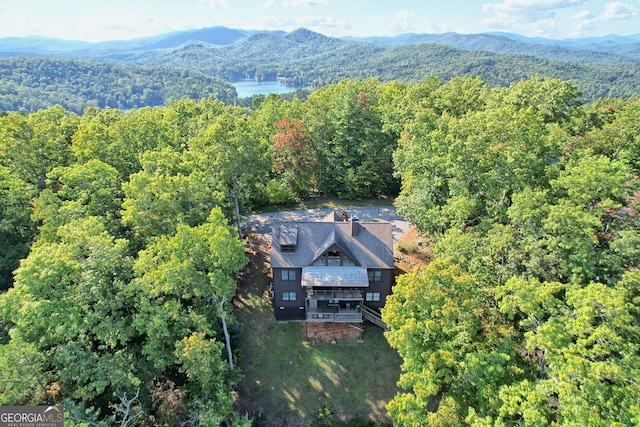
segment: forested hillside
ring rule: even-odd
[[[379,46],[399,46],[425,44],[436,44],[449,46],[457,49],[526,55],[541,58],[569,62],[606,64],[636,62],[640,62],[640,37],[636,35],[623,37],[614,36],[586,39],[574,39],[556,40],[540,38],[530,38],[511,33],[467,34],[450,33],[434,34],[415,34],[411,33],[392,37],[347,38],[348,40],[359,41]]]
[[[404,132],[394,156],[396,173],[404,185],[397,202],[398,209],[425,234],[425,244],[433,244],[434,261],[425,269],[401,276],[382,315],[392,329],[386,337],[404,358],[401,385],[408,390],[389,403],[389,412],[398,425],[637,425],[640,420],[639,354],[640,346],[640,271],[638,173],[640,100],[603,100],[581,107],[571,86],[561,82],[532,80],[515,84],[508,90],[490,90],[478,81],[446,85],[445,105],[436,97],[427,97]]]
[[[631,60],[599,61],[570,60],[571,56],[555,60],[520,54],[500,54],[482,50],[463,50],[437,44],[424,44],[383,47],[332,38],[303,29],[288,34],[262,33],[253,35],[229,46],[214,47],[203,44],[195,44],[170,52],[155,51],[127,59],[136,63],[156,66],[160,65],[197,70],[228,80],[251,78],[259,80],[275,80],[278,76],[293,84],[306,84],[316,87],[336,83],[344,79],[357,79],[376,78],[382,81],[399,81],[419,83],[433,76],[445,81],[458,76],[478,76],[493,86],[507,86],[516,81],[539,75],[547,77],[573,81],[581,91],[585,100],[591,101],[601,97],[628,97],[640,93],[640,62]],[[586,52],[574,51],[575,55],[589,56]]]
[[[403,359],[400,393],[386,407],[395,425],[637,425],[640,421],[640,227],[638,216],[638,177],[640,173],[640,98],[608,98],[584,105],[574,83],[536,77],[496,88],[479,78],[464,76],[442,82],[433,77],[417,84],[348,79],[312,92],[305,101],[270,95],[250,109],[227,105],[217,100],[172,100],[168,105],[130,110],[88,108],[82,116],[58,106],[26,114],[15,112],[0,115],[0,253],[2,257],[0,314],[0,405],[64,403],[68,425],[241,425],[235,412],[233,384],[242,380],[242,366],[237,366],[237,327],[231,308],[238,273],[245,264],[244,241],[239,239],[236,213],[313,197],[367,198],[398,195],[395,205],[420,232],[422,244],[434,253],[429,266],[400,276],[382,315],[389,327],[386,337]]]
[[[0,58],[0,111],[36,111],[58,104],[79,114],[87,107],[94,106],[127,109],[149,106],[163,105],[172,100],[186,97],[197,99],[212,97],[231,103],[236,97],[235,89],[228,83],[195,71],[175,70],[157,67],[124,66],[106,63],[59,59],[13,57],[15,58]]]
[[[0,111],[33,111],[58,104],[79,114],[87,106],[111,107],[125,109],[166,104],[168,100],[188,97],[196,100],[212,96],[226,103],[250,104],[250,100],[237,100],[230,82],[243,79],[278,80],[291,86],[308,86],[316,89],[342,80],[375,78],[383,82],[396,81],[418,84],[434,76],[445,82],[460,76],[481,77],[488,85],[506,87],[515,82],[537,76],[572,81],[582,93],[581,98],[590,102],[603,97],[628,97],[640,94],[640,42],[631,36],[622,40],[577,40],[573,42],[531,39],[523,40],[488,34],[405,35],[390,39],[353,40],[333,38],[304,29],[286,33],[279,31],[247,31],[214,27],[207,29],[180,32],[140,39],[89,44],[28,38],[0,40],[0,55],[25,55],[0,60]]]

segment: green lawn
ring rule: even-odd
[[[385,405],[397,392],[396,383],[399,377],[401,360],[395,351],[389,347],[380,329],[366,322],[362,341],[346,340],[335,343],[316,343],[312,345],[306,342],[302,324],[296,322],[274,323],[271,305],[266,290],[269,279],[264,268],[254,273],[250,288],[244,290],[236,303],[237,315],[242,327],[242,334],[239,365],[243,375],[238,391],[240,397],[238,410],[253,416],[261,414],[257,424],[263,426],[337,425],[356,419],[362,422],[369,420],[371,425],[391,424],[386,415]]]

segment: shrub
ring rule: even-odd
[[[276,180],[272,180],[267,184],[266,191],[269,202],[274,205],[286,205],[292,203],[296,201],[296,196],[292,190],[286,184],[281,181]]]

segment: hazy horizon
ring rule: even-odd
[[[437,34],[452,32],[463,34],[506,32],[525,36],[559,39],[620,35],[625,36],[638,34],[640,26],[640,0],[612,1],[594,0],[486,0],[482,2],[467,0],[452,2],[425,2],[421,0],[397,0],[393,2],[373,2],[366,0],[188,0],[182,2],[158,2],[150,0],[70,0],[63,2],[52,2],[48,0],[4,0],[0,6],[0,38],[36,36],[66,40],[92,42],[128,40],[159,35],[176,31],[185,31],[220,26],[236,29],[292,31],[297,28],[305,28],[332,37],[348,37],[395,36],[408,33]]]

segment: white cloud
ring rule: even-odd
[[[218,10],[221,9],[227,9],[228,7],[227,0],[199,0],[200,5],[206,7],[210,9]]]
[[[614,2],[605,4],[605,11],[602,16],[602,20],[607,20],[624,19],[636,16],[638,12],[635,7],[629,4],[625,4],[620,2]]]
[[[267,28],[286,29],[293,29],[302,27],[311,29],[318,28],[325,28],[342,29],[347,28],[347,21],[343,18],[337,18],[331,15],[322,16],[316,15],[309,15],[297,17],[285,16],[279,15],[281,16],[266,16],[262,17],[261,21]]]
[[[587,0],[505,0],[501,3],[487,3],[483,5],[484,12],[496,14],[494,17],[483,20],[483,23],[493,28],[506,29],[516,28],[521,31],[524,26],[530,31],[541,34],[556,26],[554,20],[557,10],[583,5]]]
[[[588,10],[584,10],[572,16],[572,19],[577,20],[583,20],[592,19],[594,16],[592,12]]]
[[[77,34],[85,34],[91,37],[82,38],[91,41],[125,39],[154,35],[178,29],[164,20],[129,11],[116,16],[108,14],[97,9],[90,16],[86,16],[84,20],[80,23],[68,23],[58,27],[62,33]],[[72,36],[66,38],[73,38],[73,34]]]
[[[397,11],[395,18],[390,25],[390,27],[396,29],[404,31],[409,31],[413,26],[413,21],[416,15],[411,11],[406,10],[402,11]]]
[[[638,15],[638,10],[632,5],[619,2],[605,3],[605,9],[603,13],[599,15],[595,15],[593,12],[586,10],[580,12],[572,17],[577,22],[574,30],[570,35],[576,37],[584,35],[587,31],[594,30],[597,26],[598,23],[608,22],[632,18]]]
[[[265,1],[261,3],[260,7],[267,9],[271,9],[275,7],[276,5],[276,4],[275,0],[265,0]]]
[[[395,17],[385,26],[384,31],[385,34],[394,34],[414,32],[419,33],[433,33],[437,32],[432,24],[430,20],[418,17],[413,11],[407,10],[400,10],[395,12]]]
[[[282,3],[283,7],[309,7],[316,6],[329,3],[328,2],[328,0],[283,0]]]

